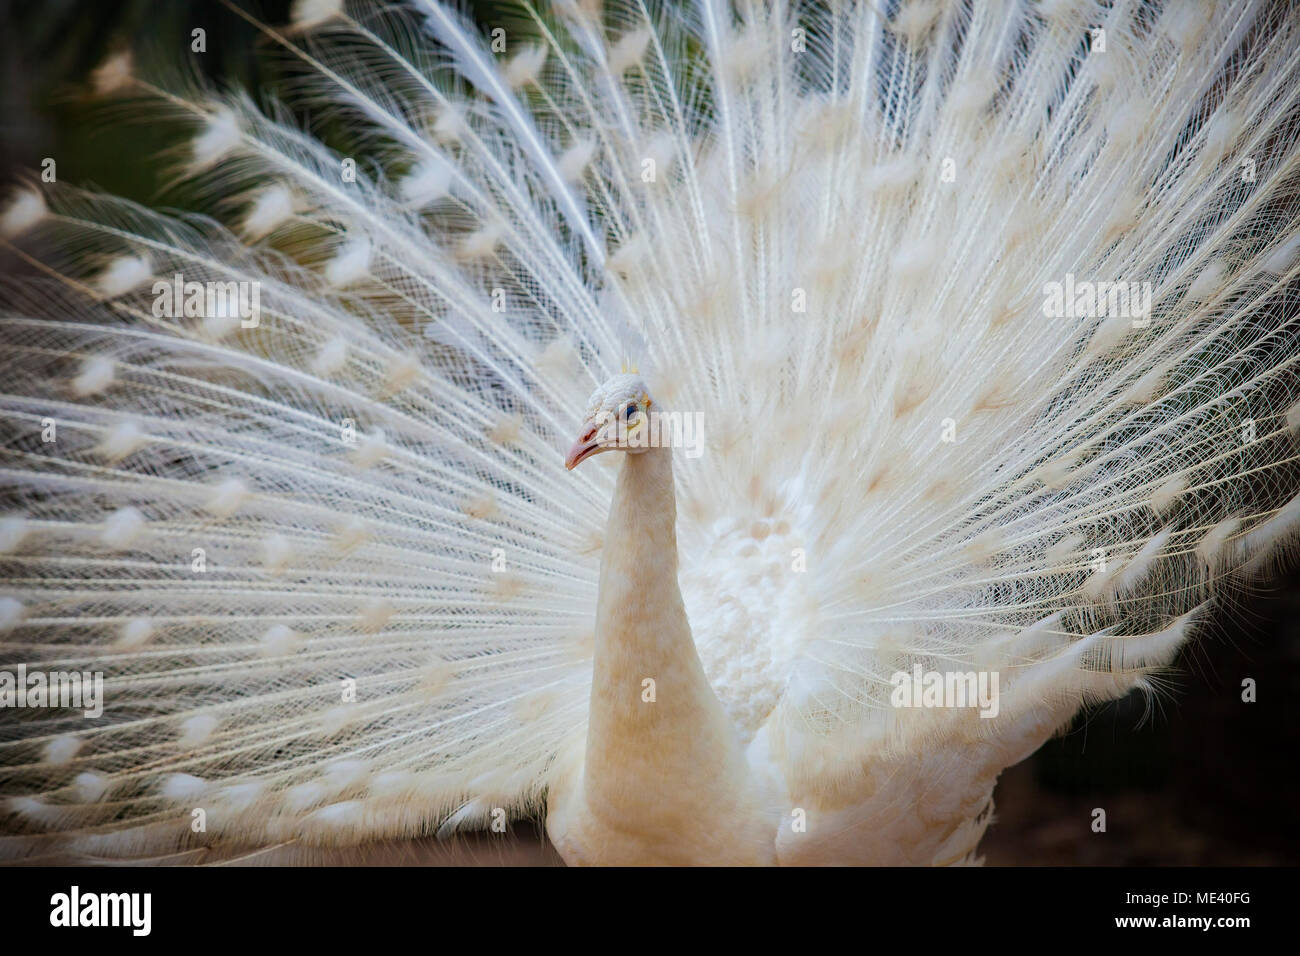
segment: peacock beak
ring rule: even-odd
[[[571,470],[583,461],[605,449],[597,437],[599,430],[597,426],[588,422],[580,438],[573,444],[565,458],[565,468]]]

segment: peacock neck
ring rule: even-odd
[[[600,576],[593,677],[584,780],[588,808],[620,827],[635,819],[641,831],[667,830],[681,826],[682,813],[698,813],[701,795],[740,775],[740,757],[732,729],[704,673],[692,637],[677,580],[676,513],[671,449],[653,448],[641,453],[626,454],[612,503]],[[673,794],[691,803],[690,807],[676,807]]]
[[[625,455],[610,510],[599,583],[595,656],[596,686],[613,690],[605,717],[618,726],[629,722],[638,727],[656,709],[641,707],[643,692],[658,699],[658,683],[690,672],[692,662],[702,675],[677,580],[676,507],[671,448],[655,448]],[[655,681],[643,688],[645,680]]]

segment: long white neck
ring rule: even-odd
[[[612,831],[609,846],[639,843],[662,851],[664,861],[690,862],[683,854],[713,841],[707,831],[717,829],[711,815],[719,808],[731,816],[730,837],[734,839],[736,815],[746,816],[748,775],[733,729],[707,680],[692,638],[677,580],[676,510],[671,449],[656,448],[626,455],[611,506],[600,576],[593,680],[584,772],[584,796],[588,811]]]

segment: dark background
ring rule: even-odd
[[[1295,708],[1300,696],[1300,569],[1293,559],[1282,573],[1225,602],[1217,619],[1180,658],[1155,702],[1135,695],[1081,716],[1070,731],[1004,774],[996,795],[996,817],[981,850],[989,864],[1148,865],[1267,865],[1300,863],[1300,815],[1296,811],[1299,744]],[[254,29],[213,0],[50,0],[21,4],[0,0],[0,188],[21,171],[37,169],[43,156],[56,157],[60,181],[99,187],[146,203],[159,201],[157,154],[177,142],[178,132],[143,117],[107,120],[81,93],[86,76],[110,50],[124,44],[163,60],[189,58],[213,85],[249,88],[256,97],[277,87],[280,67]],[[511,838],[471,837],[451,847],[423,841],[346,855],[351,862],[496,863],[556,863],[557,857],[530,828],[517,826]],[[479,2],[468,5],[483,25],[510,16],[509,3]],[[271,25],[287,21],[289,0],[247,5]],[[196,26],[207,30],[207,53],[190,55],[190,33]],[[1249,676],[1258,683],[1258,703],[1241,701],[1241,681]],[[1107,832],[1093,833],[1093,808],[1106,810]]]

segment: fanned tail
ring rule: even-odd
[[[6,858],[34,854],[145,855],[219,844],[347,841],[451,832],[536,811],[556,752],[583,740],[600,524],[601,471],[570,479],[556,450],[593,385],[618,361],[614,336],[583,277],[602,255],[576,186],[563,184],[508,65],[496,62],[468,21],[442,7],[387,12],[361,5],[320,23],[306,39],[263,28],[309,68],[301,94],[329,101],[354,120],[356,157],[327,149],[272,104],[164,89],[118,67],[112,87],[194,127],[179,172],[223,217],[170,216],[71,188],[19,189],[4,211],[4,243],[34,277],[6,286],[4,373],[3,671],[103,674],[102,716],[28,706],[7,719],[0,750]]]

